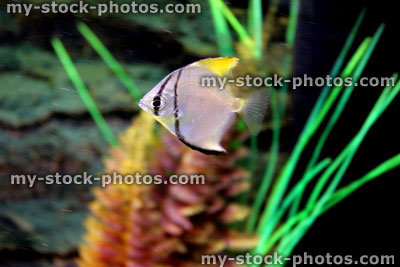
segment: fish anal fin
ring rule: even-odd
[[[226,155],[227,153],[225,149],[220,146],[218,149],[210,149],[202,148],[198,146],[192,144],[188,142],[183,138],[179,138],[180,141],[189,147],[194,150],[196,150],[204,154],[211,155]]]

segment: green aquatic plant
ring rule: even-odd
[[[78,92],[81,98],[88,109],[89,112],[93,119],[96,123],[101,132],[105,138],[111,146],[117,146],[118,142],[114,135],[97,106],[87,89],[85,85],[73,63],[61,41],[57,38],[52,38],[52,45],[56,53],[64,67],[68,75]]]
[[[399,156],[394,157],[383,163],[360,179],[347,186],[337,190],[339,184],[346,172],[358,148],[369,130],[398,93],[400,88],[400,82],[393,87],[388,87],[384,89],[380,97],[359,132],[334,160],[327,158],[318,162],[322,150],[333,128],[339,119],[353,92],[354,86],[348,88],[327,86],[322,89],[321,94],[314,107],[291,155],[276,180],[272,183],[279,154],[280,121],[283,117],[286,105],[285,96],[288,88],[286,84],[280,93],[273,89],[271,95],[271,100],[273,124],[273,136],[269,161],[257,193],[251,214],[245,230],[250,234],[254,231],[260,235],[260,243],[251,253],[265,255],[275,246],[278,252],[288,256],[317,218],[323,213],[341,201],[361,186],[400,165]],[[351,76],[355,82],[359,79],[384,30],[384,25],[381,25],[372,38],[365,38],[340,75],[342,78]],[[325,119],[329,121],[324,128],[302,177],[288,194],[286,193],[289,182],[293,179],[294,171],[298,166],[302,153]],[[353,28],[331,72],[331,77],[337,77],[348,53],[354,41],[355,37],[365,15],[365,10],[363,10]],[[286,37],[286,41],[289,46],[293,46],[297,21],[299,4],[297,0],[291,0],[290,17]],[[305,188],[310,182],[310,180],[319,178],[303,209],[299,211]],[[237,30],[242,28],[235,25],[236,22],[227,11],[223,12],[239,36],[247,36]],[[287,54],[283,67],[283,73],[285,77],[289,76],[291,56]],[[251,11],[257,1],[250,1],[249,10]],[[288,217],[285,221],[280,221],[287,212]],[[337,100],[337,104],[331,115],[327,117],[334,106]],[[263,205],[265,209],[259,214]],[[397,73],[393,77],[397,81]],[[217,1],[222,6],[221,1]],[[223,10],[228,7],[224,6]]]
[[[227,25],[224,21],[224,17],[230,24],[239,37],[241,41],[246,43],[257,61],[262,59],[265,44],[262,43],[263,39],[263,28],[262,1],[254,0],[249,0],[248,17],[248,24],[247,28],[249,33],[246,32],[245,28],[235,17],[223,1],[219,0],[210,0],[210,5],[219,6],[221,10],[218,14],[220,17],[217,22],[214,18],[214,26],[217,32],[221,25]],[[250,232],[254,229],[257,218],[266,193],[271,184],[278,160],[279,152],[280,122],[284,115],[286,107],[287,83],[283,88],[279,91],[274,88],[271,89],[271,104],[273,123],[272,145],[270,151],[270,159],[254,204],[252,213],[246,227],[246,231]],[[292,0],[290,8],[290,18],[288,28],[287,26],[286,41],[288,46],[293,47],[297,22],[299,4],[297,0]],[[257,143],[257,136],[253,135],[250,140],[251,144],[251,154],[250,158],[249,169],[254,170],[254,166],[258,155]],[[291,61],[291,54],[289,53],[284,57],[283,72],[285,77],[289,76]],[[229,29],[224,27],[225,31],[224,35],[229,35]],[[217,38],[220,47],[222,46]],[[271,18],[265,17],[266,20]]]
[[[320,109],[313,108],[316,115],[310,118],[303,131],[289,159],[274,186],[258,225],[257,230],[261,236],[261,241],[254,253],[267,253],[266,249],[270,241],[269,237],[278,223],[283,213],[278,211],[284,200],[283,197],[290,179],[292,179],[294,171],[303,151],[311,138],[319,127],[341,91],[343,88],[333,88],[324,102]],[[304,218],[299,224],[306,223],[304,222],[310,219],[312,213],[314,217],[319,208],[315,207],[319,195],[335,171],[338,170],[332,181],[330,189],[319,200],[318,205],[325,205],[324,201],[332,195],[337,185],[342,178],[354,154],[361,143],[366,133],[364,129],[363,135],[357,135],[357,143],[353,143],[344,149],[338,157],[330,163],[322,174],[317,184],[309,197],[306,209],[309,213],[309,217]],[[353,62],[360,61],[353,75],[355,81],[358,79],[370,56],[379,38],[382,33],[383,27],[380,27],[371,42],[367,38],[359,48],[345,69],[344,74],[352,73],[352,69],[356,66]],[[351,91],[347,90],[341,97],[328,125],[324,132],[330,131],[332,122],[334,123],[336,119],[340,114],[349,92]],[[300,183],[310,179],[309,177],[310,169],[299,182]],[[288,238],[294,238],[287,236],[283,238],[281,245],[289,243]],[[292,211],[292,216],[289,216],[289,220],[299,214]],[[292,240],[291,245],[296,244],[297,240]],[[374,108],[371,113],[376,112]],[[371,122],[368,117],[367,122]],[[297,201],[294,205],[298,206]],[[397,89],[394,88],[396,94]],[[300,188],[304,188],[303,184]]]
[[[232,50],[233,44],[233,40],[228,25],[229,24],[242,42],[243,42],[252,53],[257,60],[262,59],[263,53],[265,46],[263,35],[264,35],[263,27],[262,0],[249,0],[249,5],[247,14],[248,24],[247,26],[243,25],[235,16],[226,4],[221,0],[209,0],[210,7],[216,35],[217,42],[221,56],[231,56],[236,52]],[[286,33],[286,42],[290,47],[294,44],[299,8],[299,0],[291,0],[289,22]],[[290,56],[286,63],[287,72],[290,65]],[[266,16],[265,21],[270,18]],[[274,15],[273,13],[269,15]]]
[[[263,30],[262,32],[263,25],[262,4],[262,0],[250,0],[249,4],[248,15],[248,30],[253,40],[254,44],[254,50],[255,58],[259,59],[262,57],[263,47]]]
[[[211,8],[217,8],[221,11],[220,12],[216,12],[220,17],[222,13],[224,17],[229,23],[235,31],[239,37],[242,42],[252,51],[253,51],[254,55],[257,55],[256,46],[254,45],[254,41],[244,27],[230,10],[228,6],[221,0],[211,0],[210,4]],[[222,19],[216,20],[214,18],[214,23],[217,22],[216,27],[218,29],[222,23]],[[225,26],[225,31],[227,31],[226,27]]]
[[[261,178],[261,183],[253,199],[251,195],[247,197],[251,207],[250,215],[243,231],[250,235],[256,234],[261,238],[257,244],[250,252],[259,255],[270,254],[272,249],[286,256],[290,255],[295,247],[318,217],[343,200],[366,183],[400,166],[400,154],[389,159],[348,185],[340,187],[340,184],[358,149],[371,128],[397,96],[400,90],[398,75],[394,74],[395,85],[384,88],[380,96],[357,133],[336,157],[320,159],[321,153],[344,109],[349,103],[354,87],[335,87],[325,86],[321,91],[320,95],[313,108],[293,150],[281,170],[277,170],[280,142],[281,122],[285,115],[288,87],[271,90],[272,137],[269,161]],[[256,62],[261,65],[266,44],[262,43],[264,31],[263,27],[262,1],[256,0],[249,1],[248,20],[247,27],[243,26],[222,0],[209,0],[218,45],[221,56],[232,56],[235,52],[232,38],[228,25],[236,32],[239,38],[250,50]],[[345,64],[365,15],[363,9],[348,37],[330,73],[330,77],[352,77],[355,82],[359,80],[384,30],[384,25],[380,26],[372,37],[367,37],[361,42],[349,61]],[[137,88],[111,54],[89,28],[84,24],[79,24],[78,28],[93,47],[127,87],[135,99],[139,96]],[[53,39],[53,45],[74,84],[81,92],[86,91],[83,82],[78,79],[79,75],[74,70],[73,65],[59,39]],[[299,5],[297,0],[291,0],[290,17],[286,35],[286,41],[289,46],[294,44]],[[295,170],[301,167],[298,163],[303,156],[303,152],[310,143],[311,138],[317,138],[316,146],[301,177],[294,177]],[[257,136],[251,136],[251,150],[248,168],[254,177],[255,162],[259,153],[257,146]],[[96,110],[96,106],[86,100],[88,108],[98,124],[107,139],[107,134]],[[285,56],[282,73],[286,77],[290,77],[291,54]],[[311,186],[311,181],[316,181],[309,195],[305,195],[305,189]],[[292,188],[287,187],[295,178],[299,178]],[[89,99],[87,93],[82,93],[81,97]],[[316,136],[317,130],[321,130],[321,136]],[[253,184],[258,181],[252,177]]]
[[[217,41],[220,56],[233,56],[234,54],[234,50],[233,46],[232,37],[227,23],[218,5],[215,1],[211,0],[209,0],[209,3],[215,30],[215,37]]]
[[[161,134],[153,131],[155,120],[145,112],[141,112],[135,119],[133,123],[119,138],[121,145],[110,150],[110,155],[105,158],[106,173],[116,172],[121,175],[131,175],[138,172],[167,177],[168,173],[188,175],[202,173],[207,181],[203,184],[184,185],[170,184],[111,184],[104,188],[94,189],[95,199],[89,206],[92,213],[85,222],[87,233],[84,238],[85,242],[79,249],[80,255],[79,265],[91,267],[112,266],[200,266],[201,255],[223,253],[228,250],[237,252],[246,251],[257,244],[258,239],[255,235],[245,234],[230,226],[235,222],[239,222],[246,218],[249,208],[238,204],[233,197],[247,189],[249,174],[241,167],[231,164],[243,156],[242,148],[234,149],[227,157],[208,156],[187,147],[164,129]]]
[[[235,17],[223,1],[219,0],[210,0],[210,5],[219,6],[221,10],[218,14],[220,17],[217,22],[214,18],[214,26],[217,32],[221,25],[225,25],[223,15],[230,24],[240,38],[241,41],[246,43],[248,47],[252,52],[256,61],[261,61],[266,44],[262,43],[264,39],[263,37],[264,31],[263,26],[262,5],[262,1],[254,0],[249,0],[248,17],[248,34],[245,29]],[[251,232],[255,226],[258,215],[266,193],[271,184],[276,168],[279,156],[279,138],[281,130],[280,123],[285,114],[287,93],[288,89],[287,84],[285,84],[281,90],[271,89],[271,102],[273,131],[272,136],[272,143],[270,151],[270,158],[255,201],[252,213],[246,227],[246,232]],[[291,0],[290,11],[290,18],[286,34],[286,44],[291,48],[294,43],[299,6],[298,0]],[[258,153],[257,142],[258,136],[254,135],[250,137],[251,149],[251,154],[249,162],[249,169],[254,171]],[[289,52],[284,56],[283,69],[284,78],[289,76],[292,55]],[[224,27],[225,31],[224,35],[229,35],[229,29]],[[273,11],[268,13],[269,16],[274,15]],[[265,21],[272,19],[266,16]],[[218,38],[217,42],[221,48],[221,45]]]
[[[100,40],[86,24],[82,22],[77,24],[77,27],[80,32],[85,38],[101,57],[104,61],[117,76],[127,89],[135,101],[138,103],[141,99],[142,95],[138,87],[131,78],[121,65],[112,55],[102,43]]]
[[[307,125],[310,125],[309,128],[306,125],[305,129],[299,139],[300,142],[296,143],[295,149],[292,155],[287,164],[290,171],[286,177],[290,177],[293,171],[296,166],[299,159],[301,153],[314,132],[315,132],[330,108],[338,94],[342,88],[333,88],[335,89],[331,95],[330,99],[326,101],[322,107],[319,107],[319,103],[315,106],[311,116],[309,118]],[[352,58],[348,64],[343,74],[343,77],[346,77],[353,72],[356,63],[360,60],[360,57],[364,51],[365,52],[368,39],[361,45],[359,49]],[[326,87],[322,94],[320,98],[325,97],[325,91],[327,92],[332,88]],[[351,40],[355,37],[350,35],[349,40]],[[344,49],[350,49],[346,45]],[[357,28],[359,24],[357,22],[356,26]],[[316,117],[316,114],[319,114],[319,117]],[[287,182],[283,184],[287,185]],[[322,113],[318,113],[322,111]]]
[[[86,87],[84,82],[79,74],[70,57],[67,51],[59,38],[52,38],[52,46],[64,67],[73,84],[77,90],[89,112],[104,137],[111,146],[117,146],[118,142],[110,127],[109,127]],[[77,28],[85,38],[88,41],[109,67],[117,76],[127,89],[133,98],[138,103],[140,100],[142,95],[139,89],[132,79],[127,73],[122,66],[112,55],[88,26],[82,22],[77,24]]]

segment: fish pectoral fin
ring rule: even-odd
[[[232,57],[219,57],[217,58],[210,58],[201,60],[191,64],[193,66],[198,66],[203,67],[209,70],[222,77],[228,75],[231,70],[238,64],[239,60],[238,58]]]

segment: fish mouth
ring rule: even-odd
[[[143,110],[147,110],[144,108],[146,107],[144,103],[144,101],[142,98],[139,102],[139,107],[143,109]]]
[[[138,102],[140,103],[138,104],[141,109],[146,112],[151,114],[151,110],[145,102],[144,99],[142,99]]]

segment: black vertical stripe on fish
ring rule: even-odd
[[[166,85],[169,81],[171,79],[172,75],[174,72],[172,73],[167,77],[165,81],[161,86],[156,96],[157,96],[161,97],[162,95],[163,90],[164,90]],[[158,116],[158,112],[159,110],[157,109],[152,110],[154,111],[154,115],[157,116]]]
[[[210,150],[201,148],[192,144],[188,143],[182,135],[180,131],[179,113],[178,100],[178,90],[179,80],[183,69],[180,69],[174,86],[174,107],[175,127],[175,131],[176,135],[180,141],[192,149],[199,151],[205,154],[212,155],[223,155],[227,153],[224,151]]]
[[[180,131],[179,116],[178,97],[178,92],[177,92],[179,81],[182,71],[182,69],[180,69],[174,86],[174,108],[175,126],[175,132],[177,136],[179,139],[183,138]]]

